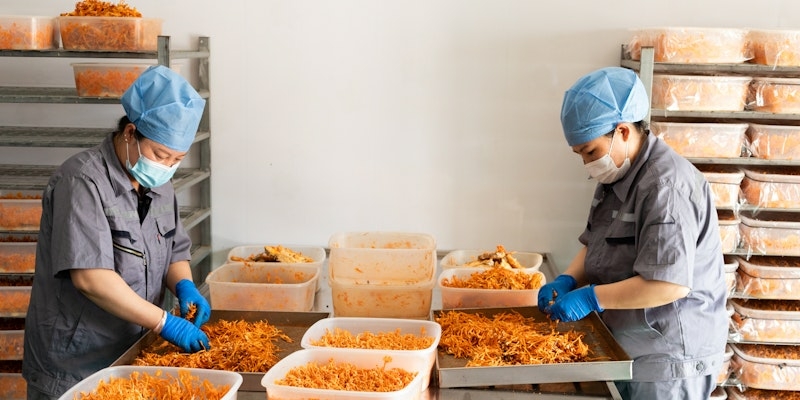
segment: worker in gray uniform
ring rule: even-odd
[[[617,67],[599,69],[581,78],[565,93],[561,113],[562,128],[568,145],[580,157],[589,175],[598,181],[589,212],[587,226],[578,239],[583,246],[562,274],[539,290],[538,307],[554,320],[575,321],[597,311],[618,342],[633,360],[632,380],[616,382],[624,399],[707,399],[714,388],[723,360],[729,321],[725,310],[726,294],[723,255],[716,211],[709,185],[702,174],[688,161],[672,150],[665,142],[650,134],[645,120],[650,103],[643,84],[633,71]]]
[[[35,273],[30,304],[26,319],[22,373],[27,383],[28,399],[55,399],[84,378],[111,364],[150,329],[183,350],[193,352],[209,347],[208,338],[199,328],[210,317],[210,305],[195,287],[189,262],[191,242],[181,223],[176,197],[170,179],[190,148],[206,103],[180,75],[163,66],[154,66],[145,70],[121,98],[126,115],[119,121],[118,128],[99,145],[70,157],[52,175],[43,193],[43,209],[37,247]],[[161,309],[167,288],[176,295],[183,317],[194,304],[197,310],[194,324]]]

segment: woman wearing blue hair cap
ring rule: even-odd
[[[35,274],[26,324],[36,329],[25,329],[23,375],[27,382],[28,399],[55,399],[84,378],[112,363],[150,329],[185,352],[197,352],[209,347],[208,338],[200,328],[210,317],[210,305],[195,287],[189,262],[191,242],[181,223],[174,188],[169,181],[191,145],[206,103],[183,78],[166,67],[156,66],[146,70],[123,95],[122,102],[126,115],[119,121],[118,130],[112,133],[98,146],[76,154],[62,164],[51,177],[43,193],[43,209],[37,247]],[[161,308],[167,289],[174,293],[180,306],[181,317],[175,316]],[[191,305],[196,305],[197,313],[193,322],[184,319]]]
[[[707,399],[714,388],[723,360],[728,328],[728,318],[725,310],[726,290],[721,242],[716,211],[708,183],[697,169],[662,141],[649,134],[645,120],[650,103],[642,83],[634,72],[623,68],[614,67],[597,70],[579,79],[565,94],[562,106],[561,121],[567,143],[580,157],[590,176],[598,181],[585,229],[578,239],[584,245],[562,275],[540,289],[537,306],[554,320],[576,321],[596,311],[633,361],[632,380],[616,382],[624,399]]]

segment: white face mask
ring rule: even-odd
[[[615,132],[612,136],[612,142],[607,154],[600,158],[584,165],[591,177],[601,183],[608,184],[615,182],[622,178],[627,172],[631,165],[628,156],[628,143],[626,140],[626,148],[625,159],[621,167],[617,167],[610,154],[613,148],[614,138]]]

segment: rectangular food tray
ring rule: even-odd
[[[583,340],[590,348],[594,357],[607,358],[602,361],[577,362],[573,363],[503,366],[491,367],[466,367],[467,359],[458,359],[440,350],[437,355],[436,366],[438,377],[438,387],[445,388],[535,384],[566,382],[580,382],[626,380],[631,379],[633,361],[615,340],[608,329],[595,312],[580,321],[558,324],[557,330],[563,332],[574,330],[584,334]],[[548,321],[548,317],[539,311],[537,307],[514,307],[504,308],[461,309],[454,310],[469,313],[480,313],[487,317],[491,317],[499,313],[514,312],[538,322]],[[443,312],[451,310],[432,310],[432,321]]]
[[[292,343],[280,342],[279,360],[296,351],[301,349],[301,339],[309,327],[319,320],[329,317],[330,313],[316,312],[296,312],[212,310],[209,322],[224,320],[232,321],[241,320],[252,322],[264,320],[277,327],[292,339]],[[114,362],[111,366],[124,365],[131,365],[140,352],[160,337],[152,331],[146,334]],[[264,392],[264,387],[260,384],[265,372],[239,372],[244,379],[238,391],[253,392]]]

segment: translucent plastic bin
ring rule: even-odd
[[[0,273],[33,273],[35,269],[36,242],[6,242],[0,241]]]
[[[412,283],[397,283],[393,281],[386,281],[343,279],[330,279],[330,283],[333,308],[333,314],[337,317],[362,317],[395,318],[428,319],[431,308],[432,293],[436,278],[432,278],[427,281]]]
[[[764,212],[757,213],[757,217],[751,214],[745,213],[740,214],[741,222],[740,227],[742,242],[745,250],[750,254],[767,255],[800,256],[800,218],[796,213]]]
[[[740,191],[740,185],[745,173],[738,168],[730,166],[718,165],[697,165],[698,169],[702,172],[704,176],[709,183],[714,199],[716,208],[734,208],[739,205]]]
[[[243,378],[239,373],[228,371],[188,368],[144,366],[113,366],[102,369],[79,382],[61,396],[58,400],[73,400],[82,392],[90,393],[95,390],[100,382],[108,383],[111,378],[118,378],[129,379],[133,373],[146,374],[154,377],[160,370],[161,376],[171,382],[178,377],[180,371],[187,371],[198,380],[196,388],[201,388],[204,381],[218,389],[224,386],[229,388],[221,398],[223,400],[237,400],[237,390],[241,385]]]
[[[323,247],[314,246],[292,245],[280,245],[312,259],[314,261],[303,264],[317,267],[321,273],[326,257],[326,253]],[[266,246],[279,246],[279,244],[268,244],[264,245],[252,245],[236,246],[229,251],[227,258],[228,261],[242,261],[256,256],[264,252]],[[321,274],[317,280],[316,290],[319,290],[323,278]],[[286,264],[277,262],[273,263],[270,264]]]
[[[735,292],[736,288],[737,271],[739,266],[739,262],[737,257],[728,256],[724,256],[725,263],[724,266],[725,279],[728,297]]]
[[[463,268],[450,268],[442,271],[437,281],[437,286],[441,293],[442,307],[446,309],[471,308],[516,307],[533,306],[537,305],[537,299],[539,288],[518,290],[506,289],[487,289],[450,287],[443,285],[443,281],[455,278],[466,280],[473,274],[486,270],[488,268],[476,268],[467,267]],[[543,273],[536,271],[519,270],[515,273],[531,275],[538,275],[542,286],[547,282]]]
[[[787,113],[789,114],[800,113],[800,79],[796,78],[771,78],[759,77],[753,79],[750,96],[748,103],[748,108],[754,111],[776,113]]]
[[[782,167],[773,168],[763,167],[757,168],[753,166],[744,170],[745,177],[741,185],[742,192],[747,203],[755,206],[769,208],[800,208],[800,172],[796,168]]]
[[[734,400],[800,400],[800,392],[781,391],[777,393],[771,390],[765,390],[753,388],[746,388],[734,386],[726,387],[727,391],[727,399]],[[776,397],[777,395],[781,397]]]
[[[57,35],[55,33],[55,22],[52,17],[38,16],[0,16],[0,50],[37,50],[52,49],[58,47]]]
[[[301,264],[278,264],[258,262],[230,262],[211,271],[206,278],[209,289],[210,301],[213,309],[249,311],[310,311],[314,304],[315,294],[319,271],[318,267]]]
[[[800,126],[782,125],[773,125],[757,124],[751,123],[747,132],[750,150],[753,156],[761,159],[782,160],[800,160]]]
[[[743,111],[746,104],[751,77],[729,76],[708,76],[670,75],[654,74],[652,85],[652,108],[674,111]]]
[[[99,97],[120,98],[139,76],[143,72],[153,64],[93,63],[72,63],[77,93],[79,97]]]
[[[261,382],[266,391],[267,397],[271,400],[302,399],[337,400],[360,399],[387,399],[410,400],[420,399],[423,373],[428,364],[427,358],[421,354],[403,353],[388,353],[380,350],[357,352],[347,349],[323,348],[300,349],[282,359],[265,374]],[[288,372],[297,367],[302,367],[308,364],[325,365],[330,362],[337,363],[347,363],[361,369],[383,368],[390,369],[397,368],[417,374],[412,381],[401,389],[389,392],[374,392],[305,388],[276,384],[275,382],[285,377]],[[388,364],[383,358],[387,356],[392,357]]]
[[[23,352],[24,330],[0,330],[0,360],[22,360]]]
[[[29,191],[12,191],[0,190],[0,230],[15,231],[38,231],[42,211],[41,198],[41,192]]]
[[[320,320],[315,323],[306,331],[301,340],[301,348],[328,348],[328,346],[312,344],[322,339],[327,332],[334,333],[337,329],[346,331],[355,336],[371,333],[375,335],[382,333],[393,333],[397,331],[402,335],[412,335],[431,340],[431,344],[426,349],[412,350],[396,350],[380,349],[391,355],[396,352],[418,354],[424,356],[429,363],[424,371],[421,381],[421,389],[426,389],[429,385],[431,372],[436,359],[438,344],[441,338],[441,327],[437,322],[419,320],[388,318],[359,318],[333,317]],[[350,349],[355,352],[371,350],[358,348],[360,349]]]
[[[770,299],[791,299],[800,300],[800,258],[792,257],[753,256],[748,259],[739,258],[739,264],[737,282],[737,291],[744,295],[757,298]]]
[[[759,300],[731,299],[735,312],[732,320],[736,338],[741,341],[760,342],[766,342],[800,344],[800,300]]]
[[[652,132],[663,140],[678,153],[685,157],[709,157],[730,158],[739,157],[744,147],[746,136],[747,124],[720,123],[689,123],[667,122],[652,122],[651,127]]]
[[[800,31],[796,30],[756,30],[754,29],[749,31],[749,40],[751,44],[753,55],[752,63],[774,66],[800,66]]]
[[[716,381],[717,385],[721,385],[727,381],[731,373],[731,369],[730,367],[733,354],[733,350],[730,346],[726,346],[726,352],[725,352],[722,365]]]
[[[3,395],[3,400],[26,400],[27,396],[27,383],[20,373],[10,373],[0,372],[0,391]]]
[[[664,28],[652,28],[636,30],[627,47],[632,60],[641,60],[641,47],[654,47],[654,58],[656,62],[675,63],[741,63],[751,58],[751,52],[747,42],[747,31],[743,29],[687,27],[668,27]]]
[[[62,16],[57,18],[63,48],[67,50],[112,51],[157,51],[157,39],[162,30],[162,20],[153,18],[124,17],[70,16]]]
[[[718,210],[718,221],[723,253],[730,253],[735,251],[738,247],[740,240],[740,219],[735,216],[732,212],[724,212],[724,210]]]
[[[752,344],[730,344],[734,352],[732,363],[738,371],[738,377],[742,384],[749,388],[773,390],[788,390],[795,391],[800,390],[800,360],[797,356],[795,346]]]
[[[31,294],[32,277],[28,277],[20,279],[0,276],[0,318],[23,318],[26,316],[28,307],[30,302]]]
[[[455,250],[448,253],[441,259],[440,264],[442,270],[464,266],[469,263],[476,260],[478,256],[487,252],[484,250]],[[532,272],[538,271],[543,262],[543,254],[532,252],[511,252],[511,254],[527,271]]]
[[[352,232],[348,233],[335,233],[329,240],[329,279],[366,279],[378,281],[419,283],[433,279],[436,267],[436,244],[434,238],[428,234],[392,232]]]

